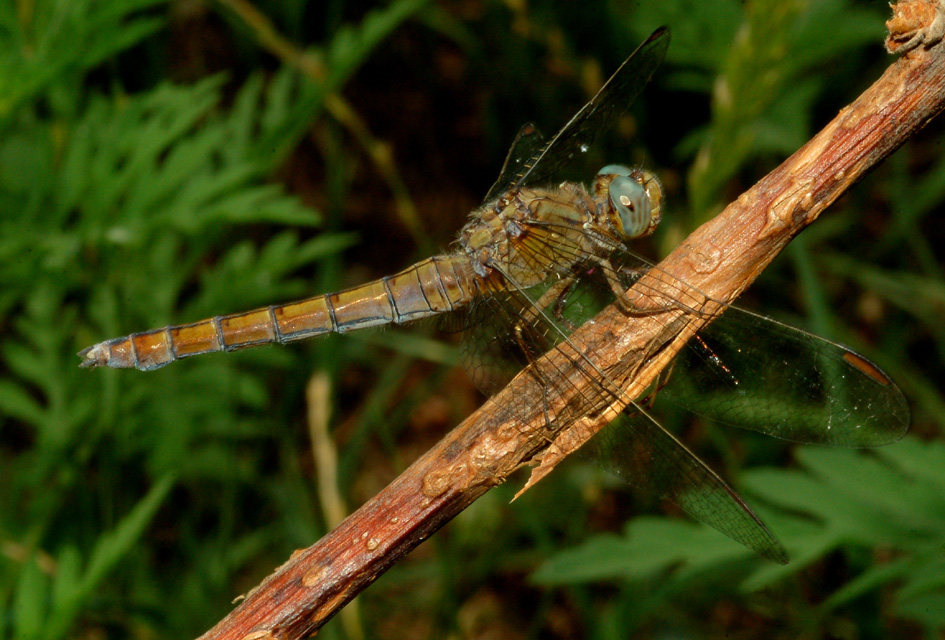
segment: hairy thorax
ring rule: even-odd
[[[507,192],[496,201],[488,203],[472,214],[470,220],[461,231],[459,238],[461,249],[468,257],[476,274],[489,281],[498,276],[510,279],[520,286],[527,287],[540,283],[554,272],[569,271],[580,256],[595,253],[585,233],[587,226],[596,224],[596,204],[581,184],[565,183],[554,189],[518,189]]]

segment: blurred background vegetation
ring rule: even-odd
[[[644,164],[661,175],[668,193],[661,232],[640,251],[656,259],[806,141],[893,62],[881,48],[887,4],[848,0],[592,1],[574,4],[516,0],[354,2],[282,0],[4,0],[0,13],[0,638],[184,638],[199,635],[232,608],[230,602],[376,492],[482,401],[457,365],[455,341],[429,332],[397,329],[189,360],[152,373],[78,369],[75,351],[102,339],[355,285],[445,248],[491,184],[518,126],[532,119],[548,134],[564,123],[653,28],[666,23],[674,34],[667,60],[625,122],[600,145],[599,159]],[[637,500],[617,481],[578,460],[567,464],[511,506],[518,480],[489,493],[391,570],[320,634],[328,638],[796,638],[940,637],[945,627],[945,449],[942,445],[945,286],[942,275],[945,228],[936,217],[945,196],[944,123],[935,121],[802,234],[743,298],[743,305],[851,345],[884,367],[902,387],[914,411],[911,435],[895,446],[869,452],[797,446],[671,414],[666,422],[746,495],[792,554],[792,564],[777,567],[657,502]]]

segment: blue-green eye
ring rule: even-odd
[[[633,238],[643,235],[649,230],[651,221],[651,204],[643,185],[627,175],[616,175],[612,180],[608,189],[610,200],[619,218],[622,234],[627,238]]]
[[[603,167],[598,173],[598,175],[614,175],[627,176],[631,175],[632,171],[629,167],[619,164],[610,164]]]
[[[606,187],[611,206],[609,214],[610,220],[618,234],[625,240],[645,236],[652,233],[659,221],[661,206],[661,188],[656,178],[652,173],[641,170],[632,170],[624,165],[612,164],[604,167],[599,171],[598,189]],[[602,191],[598,191],[598,196],[603,195]]]

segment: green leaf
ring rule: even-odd
[[[164,18],[137,16],[139,12],[165,4],[167,0],[128,0],[113,2],[101,2],[94,0],[76,0],[72,2],[41,0],[30,4],[31,9],[20,15],[11,11],[3,15],[0,48],[5,63],[0,67],[0,122],[6,120],[21,105],[45,92],[64,89],[63,83],[81,76],[106,59],[133,46],[162,27]],[[71,95],[69,101],[59,106],[70,109],[74,107]],[[33,19],[24,20],[27,15]]]
[[[101,534],[80,578],[77,569],[78,561],[75,549],[69,548],[64,551],[61,558],[65,569],[55,590],[55,597],[49,619],[44,621],[42,637],[51,639],[66,637],[70,628],[83,607],[105,579],[130,552],[141,537],[174,484],[174,477],[167,475],[157,481],[145,497],[120,521],[115,529]]]
[[[570,584],[602,580],[642,579],[655,576],[673,567],[682,566],[686,572],[698,572],[706,568],[743,560],[753,555],[751,551],[707,526],[680,519],[640,517],[627,524],[624,536],[594,536],[578,547],[555,554],[532,575],[532,579],[539,584]]]
[[[30,557],[24,564],[18,578],[14,595],[13,608],[13,639],[18,640],[28,640],[41,637],[48,615],[47,611],[49,595],[49,578],[40,570],[36,557]]]

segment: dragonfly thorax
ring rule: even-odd
[[[588,225],[597,226],[596,204],[582,184],[563,183],[554,189],[526,188],[510,190],[495,201],[474,212],[459,236],[459,243],[478,275],[487,278],[497,275],[523,286],[531,286],[543,281],[554,272],[561,273],[570,271],[575,264],[588,256],[599,252],[596,241],[585,232]]]

